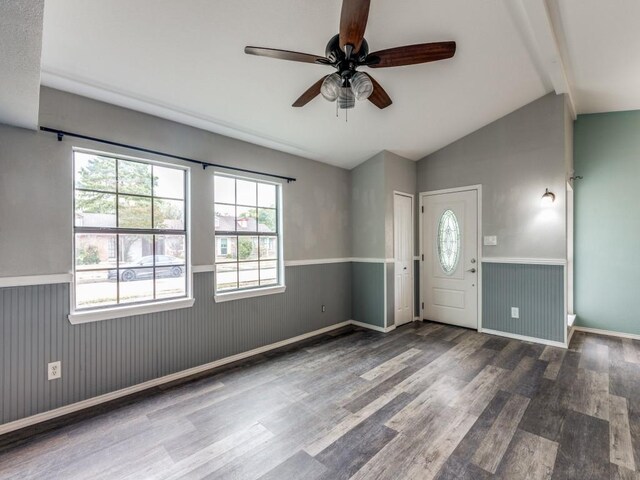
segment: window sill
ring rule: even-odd
[[[68,317],[70,323],[74,325],[111,319],[122,318],[137,315],[147,314],[192,307],[195,301],[195,298],[180,298],[182,299],[170,300],[141,305],[137,305],[109,308],[97,310],[76,312],[69,314]]]
[[[278,286],[254,289],[215,294],[214,299],[216,303],[249,298],[273,294],[284,293],[287,287],[283,285],[278,285]]]

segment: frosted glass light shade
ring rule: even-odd
[[[354,108],[355,104],[355,95],[350,87],[341,87],[338,98],[338,107],[341,109],[350,109]]]
[[[332,102],[337,100],[339,96],[342,83],[342,79],[340,75],[335,73],[328,76],[323,82],[321,88],[321,93],[324,98],[329,101]]]
[[[356,99],[360,101],[361,100],[365,100],[372,94],[373,90],[373,85],[369,77],[364,73],[360,72],[356,72],[351,78],[350,82],[351,84],[351,88]]]

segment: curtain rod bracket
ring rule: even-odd
[[[62,134],[64,133],[58,132],[57,133],[57,138],[59,142],[62,141],[64,135]]]

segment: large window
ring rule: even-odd
[[[74,151],[74,181],[75,185],[74,208],[75,215],[74,230],[75,265],[74,294],[76,311],[155,302],[186,297],[188,292],[187,277],[188,244],[186,218],[186,171],[178,167],[82,151]]]
[[[280,194],[278,185],[217,174],[214,178],[215,216],[215,252],[216,274],[216,293],[227,293],[235,291],[250,290],[282,285],[280,218]]]

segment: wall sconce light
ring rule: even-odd
[[[541,199],[541,202],[542,206],[550,206],[554,203],[555,199],[555,195],[554,193],[549,191],[547,187]]]

